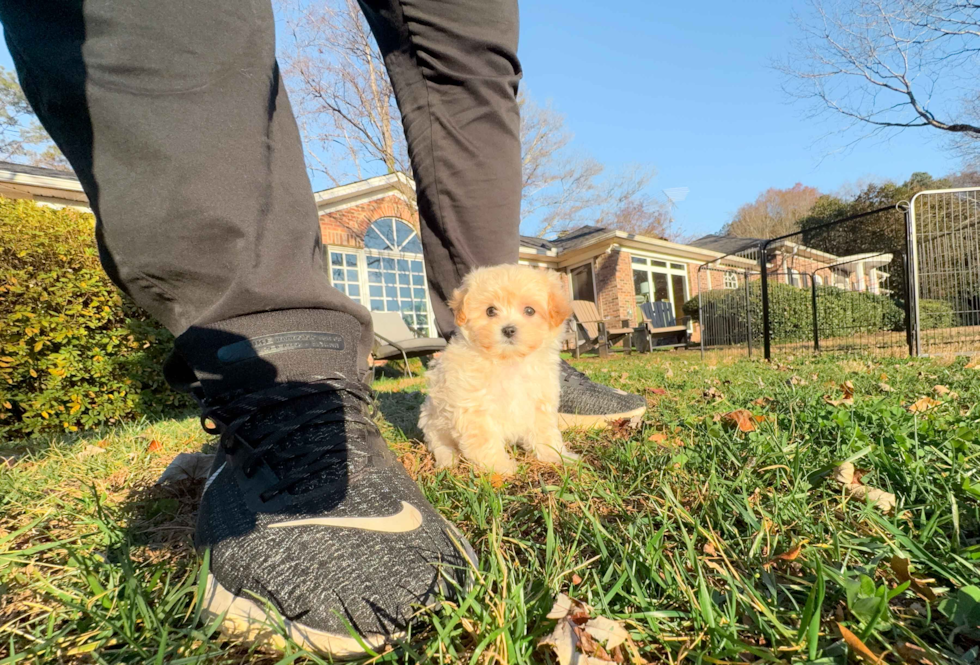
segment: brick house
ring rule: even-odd
[[[687,245],[595,226],[582,226],[550,240],[522,235],[519,262],[536,267],[552,269],[564,274],[573,299],[594,301],[602,317],[639,321],[638,304],[647,301],[669,301],[680,318],[684,302],[698,294],[700,265],[714,262],[722,267],[701,275],[702,289],[738,288],[740,276],[758,266],[752,255],[760,240],[708,235]],[[413,203],[413,182],[400,172],[315,192],[324,253],[325,268],[334,286],[373,311],[399,311],[413,330],[424,335],[436,335],[419,234],[419,218]],[[777,281],[804,287],[809,285],[810,275],[843,288],[877,292],[890,256],[838,257],[784,241],[774,245],[769,271],[775,271]],[[71,173],[0,162],[0,196],[32,199],[44,204],[90,210],[77,179]],[[692,327],[694,341],[698,339],[697,326]]]

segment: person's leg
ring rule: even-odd
[[[245,639],[274,641],[278,633],[265,607],[274,606],[291,638],[307,647],[339,656],[375,648],[405,633],[419,608],[464,584],[473,550],[428,502],[386,445],[371,417],[371,390],[355,380],[371,339],[369,313],[330,287],[322,271],[316,213],[296,128],[274,58],[274,30],[270,0],[0,0],[0,19],[27,98],[77,172],[97,214],[100,251],[108,274],[133,298],[178,336],[168,379],[195,384],[209,433],[221,434],[214,466],[203,490],[195,540],[209,555],[204,616],[224,616],[223,627]]]
[[[519,112],[516,97],[521,70],[516,53],[518,42],[518,0],[359,0],[383,55],[401,114],[416,186],[424,252],[433,308],[441,334],[448,335],[454,330],[453,317],[446,303],[465,275],[476,267],[518,262],[521,190],[522,186]]]
[[[519,110],[516,96],[521,70],[516,54],[518,39],[518,0],[359,0],[382,52],[402,116],[416,186],[431,298],[441,334],[448,335],[454,330],[453,316],[446,303],[465,275],[476,267],[518,262],[522,171]],[[563,427],[602,426],[619,419],[639,419],[646,409],[645,399],[595,383],[563,361],[561,369],[561,422]]]

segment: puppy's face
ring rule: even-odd
[[[558,274],[549,270],[540,270],[518,265],[505,265],[479,269],[470,273],[453,295],[450,305],[455,314],[456,322],[465,338],[488,354],[502,359],[521,358],[556,340],[562,332],[564,321],[571,315],[571,308],[563,285]]]

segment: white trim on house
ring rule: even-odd
[[[409,197],[403,192],[408,189],[414,190],[414,181],[399,171],[395,173],[373,177],[368,179],[320,191],[314,193],[318,214],[326,214],[395,194],[411,204]]]
[[[9,163],[0,163],[0,196],[12,199],[26,199],[54,207],[68,207],[91,213],[91,207],[79,181],[71,172],[62,172],[52,169],[32,167]]]

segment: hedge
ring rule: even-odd
[[[894,301],[887,297],[871,293],[847,291],[830,286],[817,286],[818,318],[821,339],[826,339],[860,333],[901,330],[904,325],[904,312]],[[811,290],[780,283],[770,283],[770,323],[773,342],[807,342],[813,340],[812,301]],[[702,294],[706,312],[711,316],[721,317],[728,321],[728,327],[745,331],[747,308],[751,317],[754,339],[762,340],[762,314],[761,283],[755,280],[749,284],[749,308],[745,307],[746,295],[744,290],[715,290]],[[684,304],[684,312],[697,321],[699,317],[699,302],[696,296]],[[726,327],[720,320],[712,331],[720,330]],[[712,340],[712,343],[726,343],[725,340]],[[744,341],[733,339],[729,343]]]
[[[38,433],[73,432],[142,417],[156,417],[190,405],[186,398],[170,390],[162,378],[161,365],[172,344],[172,336],[143,313],[109,281],[98,262],[93,215],[41,206],[29,201],[0,200],[0,438],[19,438]]]

